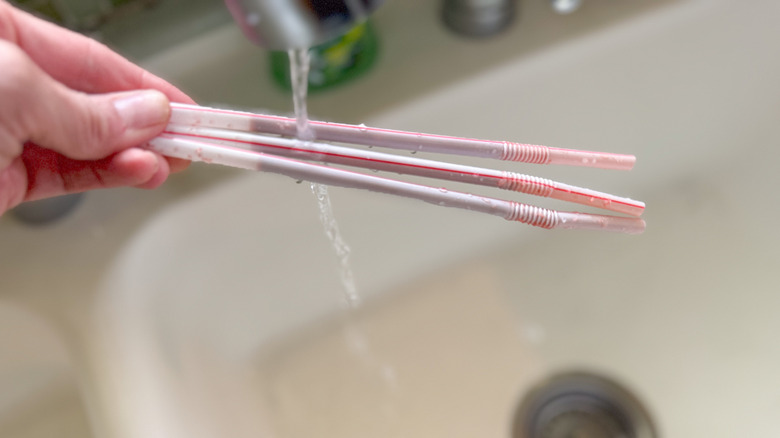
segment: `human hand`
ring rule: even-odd
[[[11,6],[4,0],[0,0],[0,215],[22,202],[93,189],[126,186],[153,188],[164,182],[168,174],[187,167],[188,161],[168,158],[137,147],[162,132],[170,115],[169,101],[192,103],[191,99],[173,86],[128,61],[96,41],[36,18]]]

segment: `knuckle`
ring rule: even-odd
[[[27,92],[29,85],[31,85],[32,78],[35,72],[32,62],[22,50],[17,46],[4,40],[0,40],[0,62],[3,66],[3,72],[0,76],[0,90],[4,96],[8,96],[12,97]]]
[[[12,12],[12,8],[10,4],[3,0],[0,0],[0,38],[7,40],[14,41],[16,40],[15,29],[15,23],[13,19]]]
[[[0,124],[0,170],[8,163],[20,155],[23,150],[23,142],[21,141],[8,130],[6,126]]]
[[[31,105],[31,93],[35,92],[34,82],[37,72],[31,60],[16,46],[0,39],[0,63],[3,69],[0,75],[0,95],[2,99],[0,106],[0,121],[13,136],[20,140],[24,140],[24,136],[28,128],[27,114]]]
[[[88,96],[81,94],[80,102],[77,109],[80,113],[76,118],[80,127],[77,132],[72,153],[74,158],[81,159],[92,158],[96,158],[96,154],[100,155],[99,151],[104,150],[113,143],[120,134],[110,112],[104,112],[95,107]]]
[[[110,142],[119,134],[115,128],[116,124],[112,123],[112,120],[109,114],[104,114],[97,111],[87,110],[84,118],[87,129],[88,134],[95,142],[102,143]]]

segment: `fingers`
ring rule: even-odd
[[[20,157],[16,157],[9,166],[0,168],[0,215],[24,201],[26,195],[27,183],[27,174]]]
[[[21,156],[5,169],[0,170],[0,211],[0,215],[22,202],[96,189],[128,186],[132,186],[149,189],[158,187],[167,178],[169,171],[166,159],[152,152],[136,148],[127,149],[102,160],[92,161],[80,161],[68,159],[52,151],[33,145],[28,145]]]
[[[169,101],[192,103],[191,99],[170,84],[135,65],[93,40],[58,27],[11,7],[6,1],[0,0],[0,138],[0,214],[23,201],[98,188],[129,186],[153,188],[162,183],[169,173],[186,169],[188,161],[163,157],[148,151],[134,148],[160,133],[164,129],[170,115]]]
[[[4,169],[10,165],[21,153],[22,149],[22,143],[17,140],[16,136],[9,131],[3,124],[0,124],[0,170]],[[0,187],[4,187],[1,184]]]
[[[23,185],[27,190],[22,200],[27,201],[96,189],[129,186],[151,189],[157,187],[164,182],[170,172],[166,159],[158,154],[138,148],[130,148],[103,159],[94,161],[84,161],[69,159],[49,150],[33,145],[28,145],[21,157],[19,165],[26,167],[26,180]]]
[[[91,160],[103,158],[120,150],[140,144],[159,134],[164,129],[170,115],[169,101],[162,93],[152,90],[93,95],[73,91],[54,80],[43,72],[22,52],[15,46],[0,39],[0,64],[4,65],[4,71],[0,78],[0,95],[4,96],[0,104],[0,157],[12,157],[19,154],[21,145],[29,141],[44,146],[75,160]]]
[[[12,7],[7,3],[0,0],[0,38],[19,46],[38,65],[50,76],[73,89],[89,93],[101,93],[142,89],[155,89],[160,91],[173,101],[185,103],[194,103],[191,99],[172,85],[135,65],[96,41],[71,31],[59,27]]]
[[[165,157],[170,169],[170,173],[177,173],[182,171],[188,168],[191,163],[191,161],[178,158]]]

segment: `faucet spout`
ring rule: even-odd
[[[302,49],[322,43],[339,35],[364,20],[383,0],[224,0],[234,19],[247,37],[256,44],[275,50]]]

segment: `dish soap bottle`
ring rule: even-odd
[[[310,69],[308,79],[308,89],[313,92],[325,90],[349,81],[364,74],[373,66],[378,54],[378,37],[369,21],[364,21],[342,35],[310,49]],[[270,56],[271,73],[275,82],[286,90],[291,90],[290,67],[288,53],[280,51],[271,51]]]

